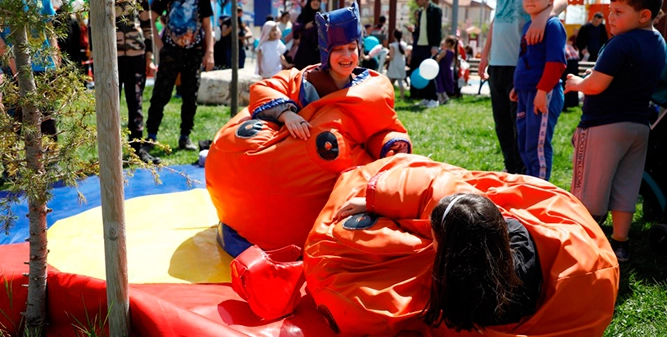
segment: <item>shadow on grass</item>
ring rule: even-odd
[[[619,291],[616,306],[621,305],[627,300],[633,298],[634,293],[637,283],[647,286],[661,288],[667,283],[667,255],[654,253],[649,246],[649,234],[653,223],[645,223],[641,219],[640,222],[634,222],[631,229],[630,234],[631,241],[630,246],[631,258],[629,262],[620,263],[620,278]],[[611,237],[612,225],[605,225],[602,229]]]
[[[417,104],[415,103],[409,102],[406,104],[404,104],[400,106],[400,110],[413,113],[421,113],[428,109],[423,106]],[[398,106],[395,108],[399,108]]]
[[[490,108],[491,101],[490,97],[486,96],[468,95],[464,95],[459,98],[452,98],[444,105],[440,105],[439,108],[446,107],[461,105],[472,104],[487,104]],[[403,100],[396,99],[395,109],[403,111],[415,113],[419,113],[423,112],[428,109],[419,104],[420,100],[407,98]]]
[[[462,103],[486,103],[490,104],[491,100],[492,99],[488,96],[478,95],[464,95],[462,99],[457,100]]]

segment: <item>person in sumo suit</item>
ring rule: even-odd
[[[290,245],[302,247],[315,219],[325,204],[340,172],[354,166],[361,165],[398,153],[411,153],[411,144],[406,130],[397,117],[394,107],[394,90],[388,79],[379,73],[358,67],[361,36],[360,16],[356,2],[349,7],[316,16],[321,64],[309,66],[300,71],[295,69],[281,71],[272,78],[260,81],[250,87],[250,105],[234,117],[218,132],[210,148],[205,168],[207,187],[219,218],[218,241],[230,255],[235,256],[254,244],[268,251]]]
[[[569,193],[545,181],[533,177],[495,172],[470,171],[415,155],[399,155],[371,163],[342,173],[327,204],[318,218],[304,248],[303,265],[307,288],[334,331],[346,336],[366,335],[381,336],[411,335],[440,336],[601,336],[612,318],[619,282],[619,264],[603,232],[579,201]]]

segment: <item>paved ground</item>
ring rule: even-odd
[[[468,85],[464,86],[461,90],[463,94],[476,95],[478,94],[478,92],[482,95],[488,96],[490,95],[488,83],[485,81],[482,86],[480,91],[480,78],[477,76],[471,76]]]

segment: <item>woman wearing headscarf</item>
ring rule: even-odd
[[[320,62],[319,56],[317,28],[315,22],[315,15],[320,11],[321,0],[308,0],[300,15],[298,16],[297,21],[293,26],[293,33],[294,37],[299,39],[299,46],[294,57],[294,64],[296,68],[300,70],[310,65],[316,64]]]
[[[250,105],[230,120],[217,134],[209,152],[205,168],[207,186],[220,221],[218,241],[230,255],[235,256],[253,244],[267,250],[279,248],[292,244],[302,247],[315,219],[324,205],[340,172],[348,168],[402,152],[411,152],[411,144],[406,130],[397,118],[394,108],[394,89],[386,77],[358,66],[361,35],[358,7],[355,3],[350,7],[317,16],[317,26],[319,30],[319,62],[302,70],[285,70],[250,87]]]

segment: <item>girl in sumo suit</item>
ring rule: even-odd
[[[303,262],[306,284],[319,310],[328,320],[332,329],[345,335],[393,336],[416,332],[426,336],[601,336],[612,318],[619,279],[619,265],[605,235],[580,202],[568,192],[538,178],[495,172],[470,171],[415,155],[398,155],[344,172],[339,179],[326,206],[316,221],[304,248]]]
[[[290,245],[303,246],[307,235],[328,197],[341,171],[398,153],[411,153],[411,144],[406,130],[398,119],[394,109],[394,90],[388,79],[379,73],[358,67],[361,33],[359,12],[356,2],[349,7],[322,14],[317,12],[315,19],[318,30],[320,64],[311,65],[301,70],[294,69],[281,71],[271,78],[260,81],[250,87],[250,105],[226,124],[217,134],[209,152],[205,167],[207,187],[219,218],[218,241],[230,255],[235,256],[254,244],[265,250],[275,249]]]

